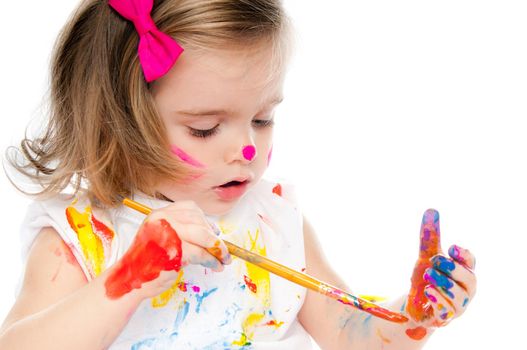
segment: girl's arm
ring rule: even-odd
[[[410,294],[383,306],[406,315],[411,319],[408,323],[400,324],[389,322],[371,315],[309,290],[303,306],[299,314],[299,319],[302,324],[323,350],[354,349],[398,349],[403,350],[421,349],[430,335],[437,326],[441,326],[462,313],[475,291],[475,278],[472,272],[455,261],[458,271],[452,272],[448,279],[456,284],[450,289],[445,289],[430,278],[422,286],[427,285],[426,290],[434,301],[425,309],[429,314],[426,320],[417,320],[408,314],[407,304],[415,299],[413,286]],[[308,222],[304,219],[304,230],[307,273],[324,281],[348,291],[350,290],[339,276],[332,270],[322,252],[313,229]],[[414,273],[420,279],[423,274],[420,264]],[[454,294],[453,290],[457,296],[453,299],[445,298],[443,292]],[[464,257],[467,261],[474,258],[468,255]]]
[[[141,300],[136,292],[112,301],[105,296],[104,282],[106,278],[105,273],[88,283],[80,267],[67,246],[53,228],[44,228],[37,237],[32,247],[28,258],[24,280],[20,294],[0,330],[0,349],[103,349],[108,347],[119,333]]]
[[[216,236],[201,210],[193,202],[181,201],[152,212],[141,225],[128,251],[110,268],[88,283],[80,267],[71,252],[54,229],[46,228],[39,233],[31,249],[27,263],[25,276],[21,292],[0,330],[0,349],[51,349],[56,350],[87,349],[92,350],[108,348],[120,333],[142,300],[156,296],[168,289],[177,279],[179,267],[190,263],[203,265],[220,272],[225,264],[231,261],[226,247]],[[220,262],[204,248],[214,249],[222,255]]]

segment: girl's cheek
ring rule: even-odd
[[[267,158],[267,166],[269,166],[270,162],[272,157],[273,147],[271,146],[268,153]]]
[[[176,155],[181,161],[185,162],[185,163],[197,168],[205,168],[205,165],[200,162],[191,156],[180,148],[175,145],[172,145],[171,148],[172,153]]]

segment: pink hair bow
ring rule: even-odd
[[[153,5],[153,0],[109,0],[109,5],[125,18],[132,21],[139,35],[138,56],[147,82],[151,82],[161,77],[169,71],[183,51],[183,48],[172,38],[158,29],[151,17],[151,13]]]

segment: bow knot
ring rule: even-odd
[[[183,51],[183,48],[172,38],[158,29],[151,16],[151,12],[153,7],[153,0],[109,0],[108,4],[123,17],[128,20],[132,21],[139,35],[138,56],[147,82],[151,82],[161,77],[169,71]]]

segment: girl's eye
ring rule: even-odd
[[[260,128],[268,127],[274,125],[274,119],[270,119],[266,120],[254,120],[252,121],[254,126]]]
[[[189,132],[192,136],[202,138],[206,138],[212,136],[217,133],[219,124],[214,127],[210,129],[204,129],[206,130],[200,129],[196,129],[189,127],[188,126]]]

